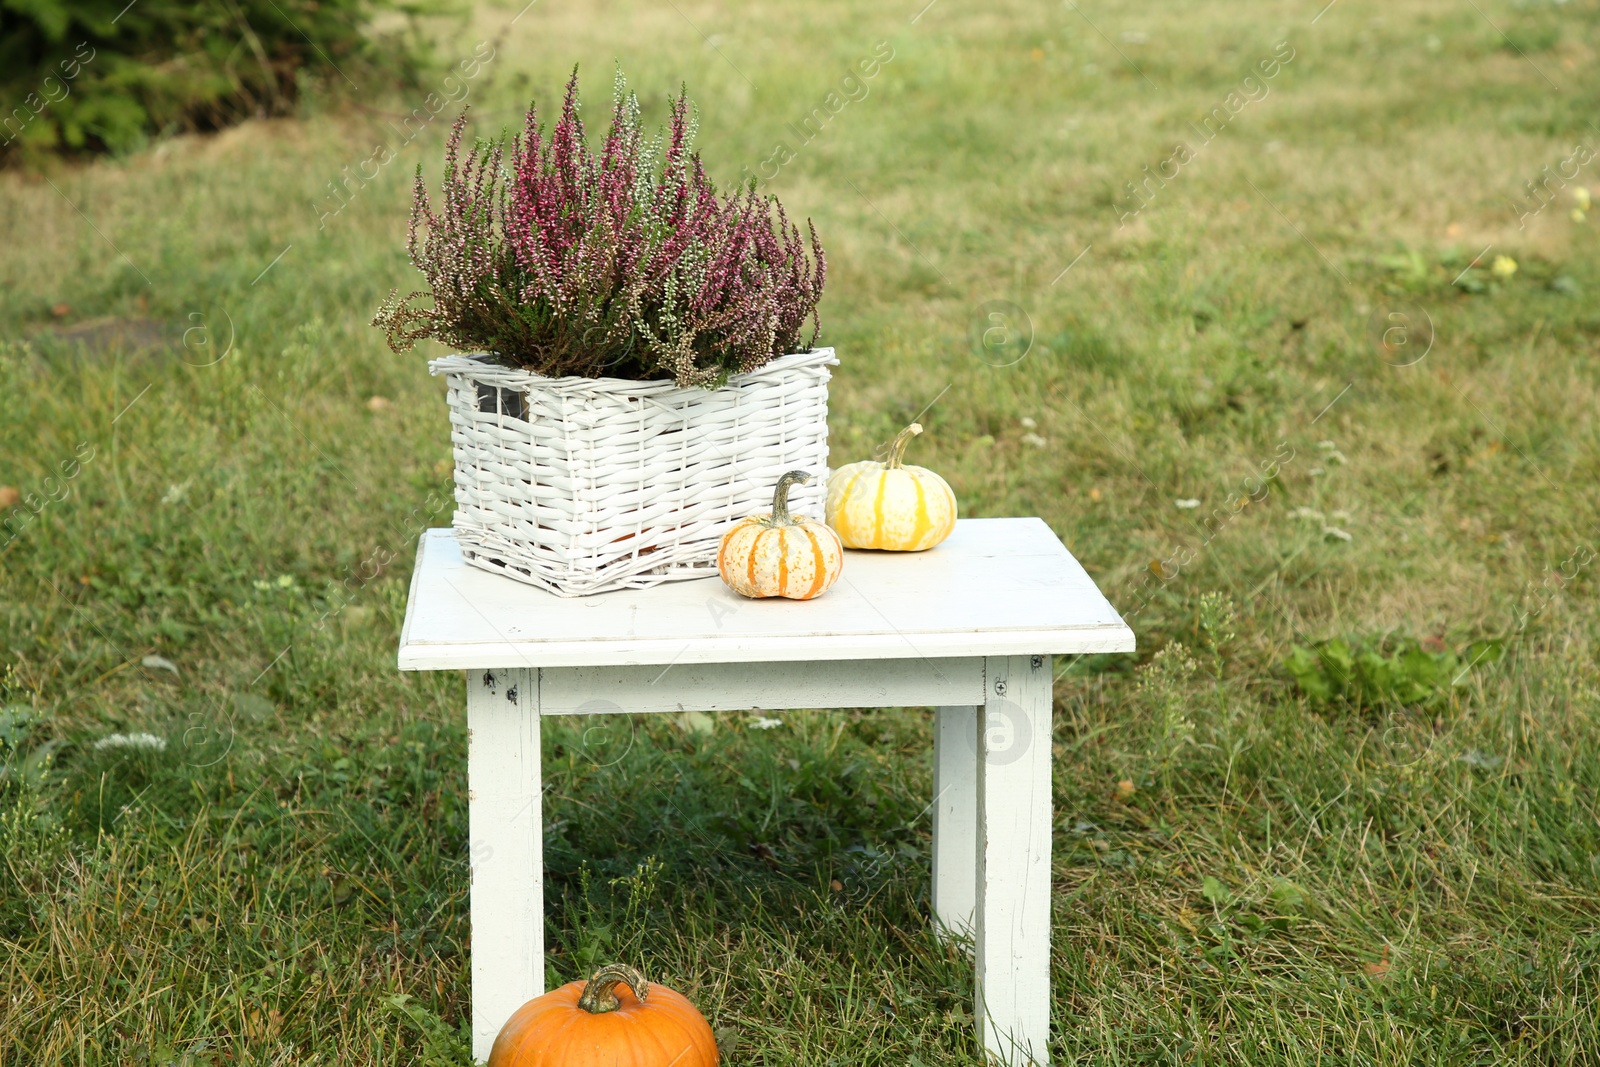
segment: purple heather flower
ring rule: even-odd
[[[816,310],[826,273],[824,252],[809,220],[810,249],[777,200],[748,189],[719,197],[692,145],[697,126],[685,92],[672,102],[668,127],[653,139],[643,133],[638,100],[617,72],[612,118],[597,158],[584,135],[576,70],[567,86],[560,115],[547,137],[532,107],[518,135],[480,142],[462,155],[466,113],[456,120],[448,143],[438,212],[433,209],[419,167],[408,244],[411,259],[427,280],[431,291],[388,300],[375,319],[397,352],[428,336],[458,348],[486,350],[503,361],[549,375],[672,377],[681,385],[712,385],[814,342],[819,328]],[[422,296],[432,296],[431,308],[412,306]]]

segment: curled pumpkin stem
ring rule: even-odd
[[[609,964],[596,971],[586,983],[578,1001],[578,1007],[591,1014],[601,1014],[617,1010],[621,1005],[614,991],[618,984],[626,983],[641,1003],[647,999],[648,984],[641,971],[625,964]]]
[[[912,437],[918,435],[923,431],[920,423],[913,422],[898,434],[890,444],[888,457],[885,467],[891,470],[901,468],[904,452]]]
[[[772,514],[769,521],[770,527],[795,525],[796,521],[790,515],[788,504],[788,494],[791,486],[795,484],[808,484],[812,479],[811,473],[795,469],[786,473],[780,477],[775,490]]]

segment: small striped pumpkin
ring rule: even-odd
[[[736,592],[751,598],[781,597],[806,601],[822,594],[838,579],[842,569],[842,547],[838,536],[827,526],[804,517],[789,515],[787,497],[791,485],[809,483],[811,475],[803,471],[792,471],[782,475],[776,487],[772,514],[745,518],[724,535],[718,551],[718,569],[724,581]]]
[[[895,437],[885,462],[868,460],[842,466],[830,476],[826,498],[826,518],[847,548],[899,551],[922,551],[936,546],[951,534],[958,516],[955,495],[941,476],[923,467],[902,465],[902,458],[909,440],[923,431],[919,423],[913,423]]]

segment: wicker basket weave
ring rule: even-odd
[[[460,355],[430,361],[430,373],[447,377],[457,508],[452,522],[466,562],[568,597],[716,575],[716,549],[729,523],[770,509],[773,487],[784,471],[813,471],[814,480],[790,494],[794,511],[821,519],[827,468],[827,387],[836,358],[831,347],[784,356],[752,372],[736,375],[721,389],[678,388],[673,382],[547,377]]]

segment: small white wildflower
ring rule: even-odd
[[[1317,447],[1322,450],[1329,451],[1336,449],[1336,442],[1331,439],[1326,439],[1318,442]]]
[[[96,741],[93,746],[97,750],[116,748],[135,748],[165,751],[168,743],[164,738],[148,733],[143,732],[131,734],[115,733]]]
[[[1201,502],[1198,498],[1183,498],[1174,500],[1175,507],[1182,509],[1189,510],[1196,509],[1200,506]]]
[[[1340,528],[1326,525],[1323,529],[1323,533],[1326,537],[1339,540],[1345,542],[1349,542],[1353,540],[1352,534]]]
[[[775,728],[783,725],[783,720],[776,718],[771,718],[762,716],[758,716],[750,721],[749,726],[753,729],[759,729],[766,730]]]
[[[1321,476],[1327,473],[1323,467],[1312,467],[1308,473],[1313,476]]]
[[[186,499],[191,482],[188,479],[181,483],[169,485],[161,500],[161,504],[169,506],[180,503]]]
[[[1311,520],[1321,523],[1325,522],[1325,517],[1323,513],[1317,510],[1305,506],[1301,506],[1288,513],[1291,517],[1304,520]]]
[[[1045,447],[1048,443],[1047,439],[1035,433],[1030,432],[1024,435],[1021,439],[1024,443],[1039,448]]]
[[[1032,430],[1037,428],[1037,422],[1031,417],[1025,416],[1020,419],[1020,425],[1025,429]]]

